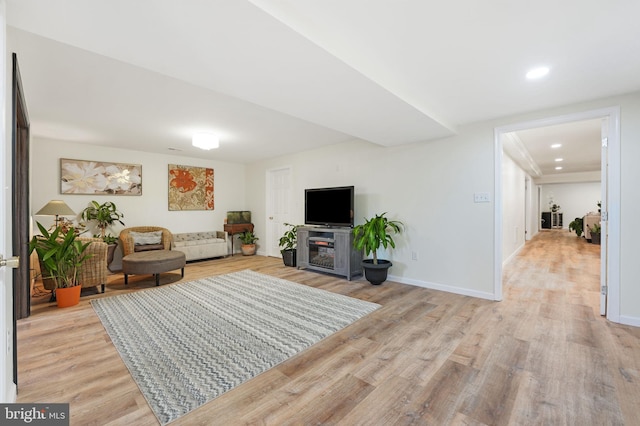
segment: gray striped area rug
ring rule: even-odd
[[[379,308],[379,305],[280,279],[248,270],[90,301],[93,307],[130,372],[161,424],[166,424],[295,355],[317,342]]]

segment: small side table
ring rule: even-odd
[[[231,237],[231,241],[232,245],[231,250],[231,255],[234,256],[234,234],[238,234],[247,231],[253,232],[255,226],[251,223],[241,223],[237,224],[224,224],[224,231],[228,233]]]

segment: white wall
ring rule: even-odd
[[[503,264],[516,254],[525,245],[525,182],[527,178],[527,174],[508,156],[504,154],[502,164],[502,183],[503,191],[502,195],[503,203],[503,227],[502,231],[503,243],[502,247],[503,251]]]
[[[117,149],[108,147],[33,138],[31,148],[32,163],[31,168],[31,205],[33,214],[52,199],[63,199],[78,215],[92,199],[99,202],[112,201],[125,216],[123,221],[127,227],[146,225],[163,226],[175,233],[183,232],[221,230],[228,210],[245,210],[245,174],[244,165],[208,160]],[[86,195],[60,194],[60,158],[142,164],[142,196]],[[168,164],[174,164],[214,168],[214,211],[168,211]],[[40,222],[47,226],[53,223],[53,217],[37,216],[32,219]],[[115,223],[111,234],[117,235],[123,227]]]
[[[355,208],[356,225],[376,213],[388,212],[388,217],[405,223],[406,232],[396,239],[397,249],[385,256],[393,261],[391,278],[404,282],[492,299],[493,287],[493,203],[473,203],[474,192],[493,193],[493,126],[486,124],[480,126],[471,126],[455,138],[388,148],[360,141],[354,141],[305,153],[295,154],[253,164],[247,168],[247,199],[254,214],[256,231],[261,238],[265,238],[266,220],[264,187],[266,170],[291,165],[294,184],[294,209],[297,213],[297,224],[303,221],[303,192],[305,188],[341,185],[354,185],[356,193]],[[417,252],[418,261],[412,260],[411,252]]]
[[[563,228],[568,229],[569,224],[577,217],[582,217],[590,212],[598,212],[597,202],[601,200],[601,186],[600,182],[587,182],[582,183],[546,184],[541,186],[541,204],[542,211],[546,212],[550,211],[547,200],[552,197],[556,204],[560,204],[563,215]]]

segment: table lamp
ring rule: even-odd
[[[75,216],[76,214],[64,201],[60,200],[53,200],[49,202],[36,213],[34,214],[37,216],[55,216],[55,225],[57,228],[60,215],[70,215]]]

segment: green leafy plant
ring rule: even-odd
[[[583,232],[583,218],[577,217],[568,225],[569,230],[574,230],[576,234],[579,238],[582,234]]]
[[[377,251],[380,247],[386,248],[390,246],[395,249],[395,243],[392,236],[394,234],[401,233],[404,225],[399,221],[392,221],[385,217],[386,212],[369,219],[365,219],[365,223],[357,226],[353,228],[354,242],[354,247],[359,250],[364,250],[365,255],[373,254],[373,264],[378,264]]]
[[[281,248],[281,252],[288,250],[292,250],[296,248],[297,244],[297,228],[301,225],[294,225],[287,223],[283,225],[290,227],[284,233],[282,237],[279,240],[279,245]]]
[[[125,226],[121,219],[125,215],[119,211],[114,203],[108,201],[100,205],[97,201],[91,201],[89,206],[80,213],[83,220],[96,222],[97,229],[100,229],[100,233],[93,236],[97,238],[101,238],[108,244],[114,244],[118,238],[105,232],[116,221]]]
[[[80,284],[77,280],[79,268],[86,259],[92,255],[85,255],[84,252],[91,242],[83,243],[78,240],[74,228],[63,234],[60,226],[56,227],[50,234],[40,223],[36,223],[42,235],[37,235],[33,237],[29,244],[29,250],[31,254],[35,249],[44,268],[42,272],[44,278],[52,279],[57,288],[61,288],[72,287]]]
[[[239,239],[242,243],[246,245],[255,244],[255,243],[259,238],[255,236],[255,235],[251,230],[246,230],[239,234]]]
[[[597,223],[590,227],[590,232],[593,234],[600,234],[601,232],[601,228],[600,224]]]

